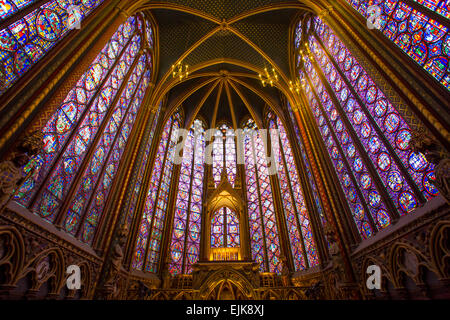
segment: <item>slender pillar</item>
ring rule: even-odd
[[[112,191],[103,212],[108,212],[108,221],[102,221],[98,228],[98,234],[103,235],[99,238],[94,239],[93,247],[97,250],[98,253],[105,257],[99,277],[95,285],[96,289],[96,296],[100,298],[101,294],[102,286],[105,282],[111,266],[111,253],[115,244],[118,245],[118,238],[125,220],[127,212],[123,210],[125,204],[126,195],[129,190],[131,177],[138,154],[141,147],[145,147],[142,142],[144,133],[147,132],[148,127],[146,125],[138,126],[138,124],[146,124],[151,127],[150,118],[154,113],[145,108],[145,102],[143,107],[140,111],[133,130],[131,134],[124,153],[127,157],[122,161],[115,178],[112,187]],[[151,93],[149,87],[142,101],[147,102]],[[129,252],[126,246],[123,263],[127,262],[126,257]],[[128,226],[128,241],[125,245],[130,244],[130,226]],[[142,188],[141,193],[147,192],[147,188]],[[119,184],[126,187],[120,188],[117,187]],[[152,157],[149,157],[149,165],[151,162]]]
[[[294,125],[290,120],[288,116],[285,125],[285,130],[288,135],[298,174],[302,188],[304,198],[312,228],[313,234],[319,257],[319,260],[322,265],[328,260],[328,249],[325,240],[320,219],[319,213],[316,207],[315,200],[312,193],[312,189],[308,181],[308,176],[302,160],[302,156],[299,149],[299,145],[295,142],[297,138],[296,137],[293,126]],[[289,112],[286,105],[285,108],[285,112]],[[314,181],[309,182],[314,184]]]
[[[327,195],[331,192],[326,188],[325,183],[333,183],[330,178],[323,174],[316,164],[315,161],[314,152],[311,147],[306,130],[305,130],[299,110],[293,110],[296,119],[304,142],[304,145],[310,161],[312,171],[316,179],[318,189],[322,199],[325,213],[329,224],[330,224],[336,236],[341,256],[344,262],[344,269],[346,272],[346,278],[353,282],[355,278],[346,247],[343,241],[342,234],[337,224],[336,218],[333,213],[336,209],[335,205],[330,201]]]
[[[133,215],[133,219],[130,226],[130,231],[126,248],[126,252],[124,262],[125,269],[130,269],[133,257],[134,257],[136,241],[139,233],[139,229],[142,218],[142,212],[143,212],[147,196],[147,186],[150,180],[153,167],[154,159],[156,152],[157,146],[160,140],[160,136],[159,133],[163,130],[162,122],[158,122],[153,139],[151,143],[152,145],[148,157],[146,166],[141,184],[141,186],[135,208],[134,213],[128,213]],[[147,118],[143,118],[143,122],[141,123],[143,130],[141,133],[141,139],[143,134],[149,135],[150,126],[145,129],[146,123],[150,124]],[[136,158],[134,162],[136,172],[135,175],[137,174],[140,159]],[[154,119],[154,113],[153,111],[149,119],[153,119],[152,121],[157,121],[160,119]],[[130,186],[134,185],[137,181],[133,181]],[[128,208],[124,208],[124,212],[128,212]],[[147,144],[150,141],[145,140]],[[133,179],[137,179],[136,175]],[[143,150],[140,152],[144,152],[144,148]],[[129,190],[132,190],[131,186]]]
[[[243,255],[242,259],[247,261],[252,259],[251,248],[250,229],[248,217],[248,206],[245,204],[242,210],[240,219],[242,224],[242,232],[241,232],[244,236],[241,242],[241,251]],[[247,196],[246,192],[247,188],[246,185],[245,172],[245,168],[244,164],[237,164],[236,172],[237,172],[235,187],[242,189],[239,190],[244,203],[247,204]]]
[[[181,168],[181,164],[175,164],[173,170],[171,181],[169,185],[171,186],[169,193],[168,203],[167,207],[166,218],[164,222],[164,232],[162,236],[160,250],[160,256],[158,270],[158,274],[162,274],[164,266],[166,266],[165,261],[171,261],[167,259],[170,254],[170,245],[173,229],[173,225],[174,219],[177,194],[178,188],[178,184]],[[188,236],[188,231],[186,226],[185,234],[185,241],[182,254],[182,271],[184,267],[184,250],[186,250],[186,240]],[[186,225],[189,224],[187,216],[186,221]],[[190,210],[190,205],[188,205],[188,210]],[[191,177],[191,185],[193,180]]]

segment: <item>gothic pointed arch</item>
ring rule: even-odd
[[[14,200],[49,222],[62,227],[66,232],[88,244],[92,244],[99,226],[105,218],[103,213],[124,152],[151,80],[153,65],[153,53],[150,49],[153,43],[151,25],[141,13],[131,17],[119,27],[110,40],[98,55],[42,129],[44,146],[43,151],[34,157],[24,168],[25,181],[18,190]]]

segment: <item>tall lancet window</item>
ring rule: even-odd
[[[378,16],[378,22],[374,19],[374,25],[397,46],[411,58],[428,72],[450,91],[450,31],[448,27],[443,25],[430,17],[427,11],[431,10],[450,20],[450,5],[448,0],[439,1],[423,0],[413,0],[423,6],[418,5],[413,7],[404,1],[395,0],[381,1],[359,0],[347,0],[356,10],[366,18]],[[377,6],[368,10],[373,5]],[[379,14],[373,13],[379,10]]]
[[[300,151],[306,173],[308,177],[308,182],[310,185],[314,199],[315,204],[321,220],[322,226],[326,226],[326,218],[324,214],[317,187],[316,186],[315,180],[311,170],[310,164],[307,155],[306,150],[304,146],[303,140],[301,136],[300,131],[293,113],[292,109],[288,102],[288,107],[290,118],[292,122],[297,142],[300,148]]]
[[[67,1],[51,0],[47,1],[29,0],[0,0],[0,23],[6,23],[0,33],[0,95],[7,89],[58,43],[64,36],[77,27],[77,21],[82,22],[103,0],[76,1],[78,5],[76,10],[69,10],[73,3],[72,1]],[[28,7],[37,2],[41,3],[33,9],[27,11]]]
[[[423,155],[412,152],[410,145],[411,130],[394,106],[342,43],[320,19],[316,19],[316,30],[307,40],[311,49],[311,56],[306,55],[299,57],[300,67],[300,80],[305,86],[305,91],[323,138],[335,167],[362,238],[368,238],[374,231],[382,229],[389,225],[394,214],[403,215],[417,208],[419,204],[437,195],[438,191],[433,185],[434,175],[434,166],[428,163]]]
[[[87,243],[91,243],[102,216],[111,186],[118,170],[121,158],[149,84],[152,71],[152,59],[150,53],[145,50],[139,54],[144,38],[139,26],[151,28],[150,24],[142,19],[141,14],[129,18],[116,32],[67,96],[61,105],[51,117],[42,130],[44,134],[44,150],[25,167],[25,172],[31,175],[20,188],[16,197],[17,201],[48,221],[62,226],[66,231]]]
[[[272,149],[276,158],[278,177],[283,205],[284,213],[286,218],[287,228],[290,240],[291,251],[295,266],[295,271],[303,270],[318,264],[318,259],[316,247],[313,237],[309,215],[306,206],[291,146],[286,132],[279,118],[269,113],[269,129],[271,129],[271,141]],[[277,131],[277,135],[272,133]]]
[[[236,151],[234,130],[226,124],[221,124],[214,134],[213,151],[213,175],[216,187],[218,185],[221,179],[221,175],[224,165],[227,175],[228,179],[231,185],[234,186],[236,177]]]
[[[144,178],[145,171],[147,167],[147,163],[149,159],[150,155],[151,145],[152,147],[153,138],[158,122],[159,117],[161,110],[162,104],[161,102],[156,112],[152,121],[152,125],[150,130],[150,134],[147,141],[142,161],[139,165],[140,165],[139,171],[133,191],[132,197],[130,203],[128,210],[127,221],[128,225],[131,226],[133,214],[136,207],[140,191],[142,186],[142,182]]]
[[[179,137],[179,129],[181,125],[181,116],[177,111],[167,122],[163,129],[161,137],[150,178],[148,190],[138,234],[134,257],[132,264],[133,268],[156,273],[160,255],[160,248],[162,233],[168,202],[169,191],[173,168],[176,147]]]
[[[359,187],[358,182],[363,174],[368,174],[368,171],[363,166],[361,158],[356,154],[356,150],[346,130],[340,129],[342,125],[338,118],[335,118],[341,133],[338,137],[335,132],[331,132],[329,122],[326,122],[322,101],[326,102],[325,106],[333,107],[326,94],[324,93],[324,88],[312,66],[306,57],[306,70],[309,70],[311,78],[316,87],[316,93],[309,81],[305,86],[305,91],[320,130],[322,137],[325,142],[333,163],[340,182],[346,196],[356,224],[363,239],[367,238],[373,234],[373,230],[368,216],[369,212],[373,217],[377,218],[377,212],[383,212],[381,223],[386,226],[389,224],[388,215],[383,202],[381,202],[381,197],[379,191],[373,187],[369,190]],[[347,157],[348,151],[354,159],[353,163],[349,163]],[[365,204],[370,202],[375,206],[368,206]],[[302,72],[300,77],[304,79],[304,73]],[[345,147],[347,152],[345,154],[342,147]],[[357,170],[354,170],[356,164]],[[362,191],[368,190],[362,194]]]
[[[175,208],[172,234],[170,248],[170,260],[169,271],[173,274],[187,274],[192,272],[192,265],[198,261],[200,246],[200,239],[202,207],[204,168],[205,146],[205,126],[203,121],[196,119],[190,129],[183,150],[183,159],[181,165],[177,196],[175,204]]]
[[[244,125],[244,152],[246,175],[247,194],[250,234],[252,257],[260,266],[261,272],[272,272],[281,273],[280,256],[280,245],[278,228],[273,199],[273,195],[267,162],[267,147],[253,120],[249,119]]]

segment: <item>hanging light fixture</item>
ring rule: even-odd
[[[189,76],[189,68],[188,64],[183,64],[183,60],[180,60],[177,64],[173,64],[171,68],[173,78],[177,78],[181,81]],[[184,39],[185,41],[184,48],[185,53],[189,45],[190,36],[190,32],[188,32],[186,37]]]
[[[295,81],[290,81],[289,83],[289,87],[290,91],[294,93],[294,92],[298,95],[300,95],[300,91],[305,88],[306,82],[304,78],[300,80],[299,79],[295,79]],[[303,45],[299,44],[298,54],[299,56],[299,66],[297,67],[301,67],[306,61],[305,56],[305,52],[308,49],[306,44]],[[304,47],[305,51],[301,48]]]
[[[272,68],[272,74],[274,75],[271,75],[267,69],[268,68],[264,68],[265,74],[259,74],[259,78],[264,88],[267,85],[265,84],[270,84],[272,87],[278,80],[278,76],[274,68]]]
[[[289,84],[289,88],[291,92],[297,92],[295,93],[299,94],[301,89],[304,89],[305,85],[305,79],[302,79],[300,82],[297,78],[295,81],[296,82],[290,81]]]
[[[181,61],[176,65],[172,65],[172,74],[173,78],[174,78],[178,77],[180,81],[184,78],[187,78],[189,74],[189,67],[186,63],[186,65],[183,65]]]

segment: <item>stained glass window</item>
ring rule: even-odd
[[[180,175],[178,183],[178,190],[176,200],[170,251],[171,260],[169,270],[172,274],[189,274],[192,270],[192,264],[196,263],[199,258],[202,205],[204,169],[205,137],[205,131],[203,121],[196,119],[191,127],[183,149],[183,158],[180,169]]]
[[[295,43],[294,43],[296,48],[298,48],[302,39],[301,40],[303,30],[302,29],[302,25],[300,20],[297,25],[297,27],[295,31],[295,35],[294,39]]]
[[[235,182],[236,176],[236,151],[234,130],[233,130],[226,124],[221,124],[216,131],[214,136],[213,149],[213,175],[216,186],[220,183],[222,170],[224,166],[227,173],[228,180],[233,187]]]
[[[269,113],[269,129],[271,129],[271,144],[276,158],[278,177],[286,222],[292,255],[296,271],[303,270],[318,264],[318,259],[316,247],[313,237],[310,220],[303,195],[302,189],[298,175],[292,150],[287,134],[279,118]]]
[[[61,105],[50,118],[44,128],[44,150],[25,167],[25,172],[32,174],[20,188],[15,200],[50,222],[62,221],[63,227],[66,231],[86,242],[91,243],[96,229],[101,219],[103,210],[122,155],[142,101],[151,79],[151,61],[149,53],[138,54],[142,42],[141,37],[137,32],[137,26],[142,24],[141,15],[131,17],[121,25],[113,36],[69,93]]]
[[[333,46],[334,51],[339,50],[337,62],[349,82],[356,90],[357,94],[365,104],[369,114],[375,115],[374,119],[377,125],[383,132],[388,141],[387,142],[398,157],[426,199],[430,199],[436,195],[437,190],[424,183],[424,173],[432,174],[434,166],[428,163],[422,154],[413,153],[409,145],[409,141],[411,137],[411,130],[392,104],[385,96],[383,92],[378,88],[370,77],[354,58],[349,51],[338,38],[334,37],[336,42]],[[332,47],[331,43],[333,40],[330,32],[330,36],[329,41],[324,41],[328,49]],[[328,28],[323,28],[324,32],[321,39],[326,40]]]
[[[427,16],[425,10],[416,10],[402,1],[394,0],[381,1],[357,0],[347,0],[356,10],[366,18],[369,18],[370,13],[367,9],[372,5],[378,5],[381,11],[379,18],[379,27],[380,31],[417,63],[421,66],[450,91],[450,30],[445,26]],[[438,1],[414,0],[419,3],[445,17],[450,19],[450,8],[448,0]]]
[[[224,165],[224,154],[225,154],[224,150],[225,146],[224,143],[223,134],[220,130],[216,130],[214,135],[213,148],[213,162],[212,166],[213,176],[215,182],[215,186],[217,187],[221,179],[221,175]]]
[[[179,137],[178,131],[181,126],[181,116],[177,111],[167,122],[164,127],[152,170],[142,217],[140,224],[135,253],[132,264],[133,268],[156,273],[160,255],[160,245],[168,201],[169,191],[173,168],[176,147]]]
[[[90,223],[84,225],[86,234],[83,234],[83,239],[88,239],[87,234],[89,229],[93,229],[91,225],[95,225],[102,210],[105,202],[105,195],[107,194],[116,171],[120,157],[133,124],[136,113],[144,95],[146,86],[149,81],[149,74],[145,75],[141,87],[139,83],[143,74],[146,61],[144,54],[137,65],[134,72],[130,78],[125,89],[117,103],[112,116],[107,124],[102,136],[98,142],[94,150],[94,155],[81,178],[81,183],[74,197],[74,201],[69,208],[68,212],[68,216],[65,222],[65,229],[70,233],[75,234],[81,219],[82,212],[88,207],[86,202],[94,193],[96,196],[96,201],[89,207],[87,219]],[[102,178],[101,175],[102,163],[107,163]],[[125,120],[126,116],[130,118]],[[93,187],[98,184],[97,188]]]
[[[326,226],[326,220],[321,203],[314,177],[313,177],[309,162],[307,156],[306,150],[304,146],[302,138],[295,118],[291,107],[288,102],[288,107],[290,118],[292,122],[294,130],[298,145],[299,145],[302,158],[305,170],[308,177],[308,182],[310,185],[316,208],[319,214],[321,220],[322,226]]]
[[[263,272],[272,272],[281,273],[280,256],[280,248],[279,235],[272,193],[272,188],[269,176],[269,171],[267,163],[267,154],[265,145],[261,135],[252,119],[249,119],[244,126],[244,152],[249,220],[251,249],[253,260],[260,264],[260,270]]]
[[[73,16],[75,11],[71,10],[72,1],[49,0],[40,6],[24,16],[19,15],[15,21],[0,31],[0,95],[38,61],[62,38],[69,32],[74,18]],[[36,1],[10,0],[0,0],[0,22],[7,18],[14,18],[15,14]],[[94,10],[103,0],[89,0],[87,1],[77,1],[77,5],[79,9],[77,18],[80,22]]]
[[[133,194],[130,202],[129,213],[127,217],[127,225],[131,225],[133,214],[136,208],[137,203],[140,190],[141,190],[142,182],[144,178],[145,171],[147,167],[147,162],[149,157],[154,135],[158,121],[160,112],[161,112],[162,103],[161,102],[156,112],[152,121],[152,125],[149,136],[147,141],[146,146],[143,157],[137,176],[136,182],[133,190]]]
[[[399,215],[403,215],[415,209],[420,203],[437,195],[437,190],[430,182],[434,177],[434,166],[428,163],[423,155],[412,152],[409,142],[411,138],[411,130],[394,106],[356,60],[344,45],[320,19],[316,18],[316,32],[311,35],[308,42],[311,49],[313,60],[307,54],[301,58],[300,80],[305,84],[305,92],[320,131],[333,163],[352,212],[356,224],[363,239],[372,235],[374,231],[385,228],[391,221],[390,208],[395,207]]]
[[[342,150],[341,143],[345,146],[347,150],[351,150],[351,155],[355,156],[352,151],[354,145],[349,141],[349,136],[347,131],[341,130],[341,134],[338,139],[334,131],[331,134],[329,121],[325,121],[323,105],[318,95],[322,93],[324,89],[321,83],[316,87],[319,93],[313,91],[313,87],[308,80],[305,89],[306,93],[323,139],[324,140],[339,178],[339,180],[346,196],[356,224],[361,235],[364,239],[372,235],[373,231],[365,204],[362,200],[363,196],[359,188],[357,188],[357,170],[354,171]],[[376,208],[383,204],[381,202],[381,197],[375,188],[366,192],[365,197],[367,203],[369,198],[368,194],[372,193],[374,199],[379,199],[374,204]],[[311,76],[317,84],[319,80],[315,70],[307,69],[311,71]],[[327,96],[326,105],[333,107]],[[368,172],[362,168],[358,170],[361,173]],[[376,215],[375,209],[371,210],[372,215]],[[307,58],[306,65],[312,67]],[[385,211],[385,205],[380,209]],[[304,77],[304,72],[300,75]],[[339,122],[338,129],[341,126]],[[360,159],[358,156],[356,159]]]
[[[240,246],[239,220],[236,213],[231,209],[227,207],[222,207],[215,212],[212,216],[211,221],[211,241],[210,239],[211,248],[235,248]]]
[[[448,0],[412,0],[414,1],[443,16],[450,19],[450,4]]]
[[[121,85],[133,62],[136,56],[139,46],[140,37],[136,35],[128,47],[125,53],[121,57],[118,64],[114,67],[111,76],[107,78],[101,89],[95,92],[93,96],[93,102],[85,115],[84,119],[80,119],[74,127],[75,139],[69,140],[62,150],[62,153],[56,163],[45,177],[44,187],[39,200],[34,203],[33,210],[50,221],[54,220],[56,214],[69,190],[72,183],[85,157],[100,129],[107,124],[111,116],[111,105],[120,89]],[[65,122],[66,118],[73,119],[77,113],[76,107],[72,105],[72,101],[68,101],[62,112],[57,115],[55,113],[56,130],[58,133],[70,128]],[[104,151],[101,147],[95,155],[95,159],[99,159],[104,155]],[[47,123],[53,125],[52,119]],[[109,129],[106,125],[105,129]]]

